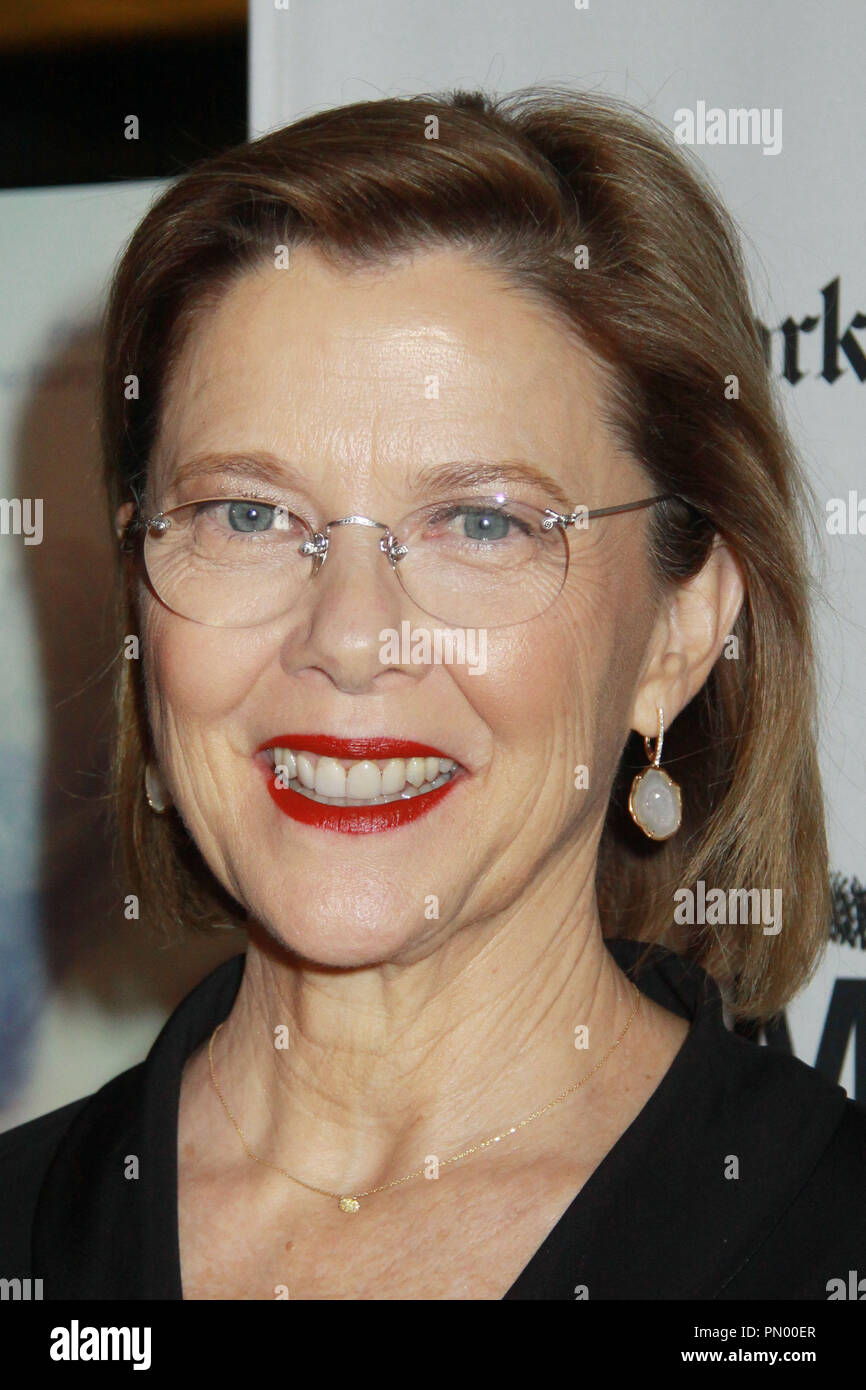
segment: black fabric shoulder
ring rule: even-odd
[[[720,1299],[751,1300],[783,1297],[796,1300],[863,1297],[859,1284],[866,1258],[866,1106],[849,1098],[833,1135],[805,1183],[764,1242],[758,1245],[717,1294]]]
[[[78,1114],[91,1098],[85,1096],[0,1134],[0,1255],[3,1270],[7,1277],[30,1277],[31,1248],[30,1237],[33,1213],[43,1179],[61,1141]]]

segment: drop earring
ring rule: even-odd
[[[162,814],[167,811],[171,803],[166,787],[158,770],[154,764],[148,762],[145,769],[144,782],[145,796],[149,806],[156,814]]]
[[[663,708],[658,707],[658,731],[654,756],[651,750],[651,740],[644,735],[644,746],[651,766],[633,779],[628,801],[628,810],[633,820],[649,839],[661,841],[668,839],[680,828],[682,817],[682,804],[680,787],[660,766],[664,732]]]

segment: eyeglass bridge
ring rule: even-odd
[[[355,524],[382,529],[387,534],[379,539],[379,547],[387,556],[393,565],[408,552],[408,547],[399,543],[386,524],[361,516],[351,516],[330,521],[325,527],[325,532],[336,526]],[[299,548],[299,554],[313,557],[317,568],[325,561],[329,548],[329,535],[316,531],[313,540],[304,542]]]

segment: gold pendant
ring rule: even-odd
[[[358,1200],[351,1196],[342,1196],[339,1201],[339,1206],[340,1210],[346,1213],[358,1212],[360,1204]]]

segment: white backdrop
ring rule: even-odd
[[[99,674],[112,653],[106,642],[104,572],[109,542],[99,490],[94,405],[96,326],[109,271],[122,244],[162,182],[0,193],[0,261],[4,308],[0,337],[0,496],[44,499],[44,536],[40,547],[26,547],[21,536],[0,535],[0,1035],[0,1129],[86,1093],[141,1057],[168,1011],[215,960],[243,945],[236,939],[158,952],[126,920],[105,879],[106,842],[100,807],[91,797],[105,758],[106,685]],[[749,107],[782,112],[782,149],[769,156],[755,145],[706,145],[697,148],[745,235],[758,317],[771,330],[774,371],[783,376],[783,322],[800,323],[799,380],[783,379],[783,398],[823,508],[831,498],[865,497],[862,424],[866,388],[866,278],[861,250],[866,229],[864,74],[866,17],[860,0],[762,1],[651,0],[546,0],[526,6],[510,0],[287,0],[251,0],[251,135],[331,104],[462,86],[502,93],[548,82],[621,95],[673,127],[678,109]],[[864,740],[866,535],[824,535],[825,595],[818,618],[825,671],[821,741],[832,865],[861,897],[850,945],[834,944],[813,983],[787,1010],[792,1046],[808,1062],[819,1059],[855,1095],[855,1050],[861,1055],[856,1094],[866,1101],[866,957],[861,882],[866,878],[866,757]],[[827,1016],[835,987],[840,1010]]]

